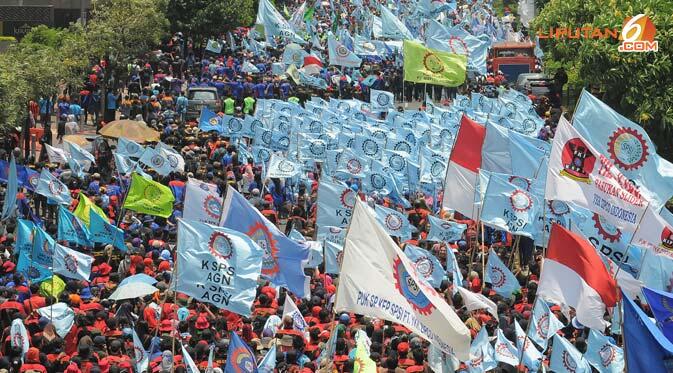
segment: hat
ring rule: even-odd
[[[409,349],[409,344],[406,342],[402,342],[398,344],[397,349],[400,354],[404,354],[408,353]]]
[[[81,371],[75,363],[70,363],[66,369],[65,372],[68,373],[81,373]]]
[[[5,261],[2,266],[3,269],[5,273],[13,272],[16,266],[13,262],[9,261]]]
[[[165,249],[161,251],[160,257],[164,260],[170,261],[171,259],[171,253],[167,250]]]
[[[205,329],[209,328],[209,323],[205,316],[199,316],[196,321],[195,325],[196,329],[202,330]]]
[[[189,316],[189,311],[187,308],[183,307],[182,307],[177,310],[177,317],[179,321],[183,321],[187,319]]]
[[[319,306],[314,306],[313,308],[312,306],[311,312],[313,316],[318,316],[320,312],[323,309]]]
[[[30,347],[26,355],[26,362],[29,363],[38,363],[40,362],[39,358],[40,352],[36,347]]]
[[[104,276],[109,275],[112,269],[112,268],[109,264],[105,263],[103,263],[98,266],[99,272],[100,274]]]
[[[170,271],[170,264],[168,261],[164,260],[159,264],[158,269],[160,271]]]
[[[339,317],[339,322],[346,325],[350,324],[350,316],[346,313],[342,313]]]
[[[91,291],[89,287],[84,287],[80,292],[80,298],[83,300],[90,300],[92,297]]]
[[[159,330],[163,332],[170,332],[172,329],[173,331],[173,326],[170,320],[162,320],[160,324]]]

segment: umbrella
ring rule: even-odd
[[[131,276],[130,276],[121,281],[122,282],[118,285],[120,286],[127,285],[125,284],[132,283],[136,283],[141,282],[146,284],[153,285],[158,282],[156,279],[146,274],[142,273],[141,273]]]
[[[149,127],[143,121],[127,120],[116,120],[118,121],[113,121],[103,127],[99,132],[103,136],[114,138],[118,138],[123,137],[140,143],[151,142],[158,142],[160,138],[160,133],[157,131]]]
[[[118,301],[118,300],[139,298],[148,295],[152,294],[158,291],[158,289],[152,285],[141,282],[131,282],[117,288],[109,297],[109,299]]]

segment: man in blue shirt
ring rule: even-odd
[[[115,93],[111,90],[107,93],[105,106],[104,121],[108,123],[115,120],[115,115],[116,113],[118,96],[114,94]]]
[[[46,127],[47,124],[49,124],[52,111],[53,107],[53,103],[50,97],[42,97],[39,101],[39,106],[41,119],[44,126]]]

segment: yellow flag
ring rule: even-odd
[[[466,76],[467,57],[466,56],[428,48],[417,42],[404,40],[403,45],[404,69],[404,80],[414,82],[435,84],[444,86],[455,87],[464,83]]]
[[[57,299],[60,294],[64,291],[66,285],[64,281],[58,276],[54,275],[51,279],[48,279],[42,282],[39,289],[40,293],[45,296],[52,296]]]
[[[100,216],[108,222],[108,218],[104,212],[100,207],[96,205],[86,196],[80,192],[79,195],[79,202],[76,208],[72,213],[79,218],[87,227],[90,227],[90,212],[92,211]]]
[[[368,354],[364,343],[362,339],[357,342],[356,351],[354,362],[354,373],[376,373],[377,371],[376,363],[372,360]]]
[[[290,65],[286,71],[286,75],[287,75],[296,83],[294,84],[299,84],[299,79],[300,81],[299,74],[299,73],[296,67],[292,64],[290,64]]]

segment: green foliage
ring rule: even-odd
[[[545,51],[548,65],[565,66],[569,76],[569,83],[578,86],[590,87],[600,92],[600,97],[617,111],[639,123],[646,129],[657,146],[658,154],[673,160],[673,108],[670,104],[673,100],[673,9],[673,2],[653,0],[616,1],[594,0],[550,0],[533,22],[532,29],[548,32],[549,28],[564,27],[573,28],[587,26],[599,28],[616,28],[620,32],[625,18],[643,13],[649,16],[657,28],[656,38],[659,45],[659,52],[637,53],[623,53],[618,51],[619,40],[610,39],[542,39],[542,47]]]
[[[16,38],[12,36],[0,36],[0,41],[8,41],[12,42],[16,41]]]
[[[194,41],[200,39],[218,35],[223,32],[229,31],[241,26],[246,27],[251,26],[255,20],[256,12],[256,2],[253,0],[231,0],[227,1],[215,0],[169,0],[167,14],[172,23],[171,28],[173,32],[180,31],[185,32],[194,37]]]

